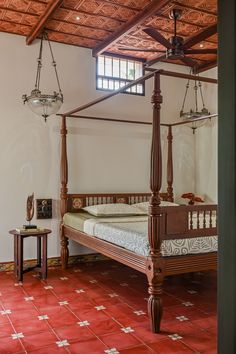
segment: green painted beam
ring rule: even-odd
[[[219,58],[218,62],[219,78],[219,107],[218,111],[219,115],[219,167],[218,171],[219,185],[219,261],[218,284],[218,354],[236,354],[236,74],[236,7],[235,0],[218,0],[219,18],[218,26],[219,40]]]

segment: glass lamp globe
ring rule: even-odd
[[[180,117],[185,121],[190,121],[189,124],[186,124],[193,130],[193,134],[194,133],[196,129],[202,127],[206,122],[206,120],[204,119],[199,119],[204,117],[206,117],[211,114],[210,113],[204,106],[201,111],[193,111],[191,108],[189,112],[185,112],[181,111],[180,113]],[[196,121],[193,121],[194,120]]]
[[[53,95],[47,94],[41,94],[41,90],[35,89],[31,91],[31,95],[27,97],[25,94],[23,97],[24,103],[27,102],[28,106],[31,110],[33,112],[39,116],[43,116],[46,122],[47,117],[58,112],[63,102],[63,96],[54,91]]]

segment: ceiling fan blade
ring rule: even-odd
[[[158,62],[160,62],[166,59],[167,59],[166,55],[162,55],[162,56],[157,57],[146,62],[144,65],[146,67],[152,66],[154,64]]]
[[[182,62],[190,67],[193,67],[194,68],[198,66],[198,63],[190,58],[185,57],[181,57],[180,59]]]
[[[143,31],[158,42],[164,46],[169,49],[173,48],[172,47],[171,43],[157,31],[155,29],[151,28],[144,28]]]
[[[136,48],[132,47],[134,48],[122,47],[118,47],[118,49],[122,51],[122,50],[129,51],[135,51],[148,52],[159,53],[157,52],[163,53],[167,52],[164,50],[152,49],[140,48]]]
[[[212,49],[208,48],[210,49],[190,49],[185,51],[185,54],[217,54],[217,50],[216,48]]]
[[[183,45],[184,49],[187,49],[195,45],[209,37],[217,33],[217,24],[213,24],[195,35],[186,40]]]

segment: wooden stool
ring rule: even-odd
[[[30,271],[34,269],[41,273],[42,280],[47,278],[47,235],[52,231],[48,229],[45,229],[37,231],[33,229],[26,231],[22,231],[12,230],[8,232],[14,236],[14,272],[16,277],[18,281],[23,281],[23,273]],[[35,266],[29,267],[25,269],[23,267],[23,246],[24,238],[28,237],[37,237],[37,263]],[[42,253],[42,257],[41,254],[41,246],[43,246]]]

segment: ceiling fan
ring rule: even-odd
[[[170,18],[174,20],[174,35],[168,40],[163,36],[159,32],[153,28],[144,28],[143,31],[162,45],[167,48],[164,50],[142,48],[135,48],[119,47],[118,50],[135,51],[149,52],[158,53],[165,53],[165,54],[155,59],[155,62],[164,60],[165,59],[178,59],[180,60],[190,67],[194,67],[198,66],[198,62],[186,56],[193,54],[217,54],[217,49],[206,48],[200,49],[190,49],[194,45],[217,32],[217,25],[215,24],[205,29],[195,36],[185,40],[183,37],[177,35],[177,21],[181,16],[183,10],[177,9],[173,9],[170,14]]]

